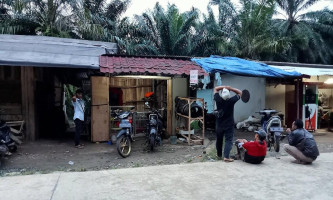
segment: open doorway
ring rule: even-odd
[[[331,130],[333,125],[333,85],[328,85],[324,84],[326,85],[319,85],[318,90],[318,129],[327,129]]]
[[[149,100],[150,108],[159,109],[165,108],[165,112],[163,114],[165,121],[164,123],[166,128],[171,130],[172,124],[172,101],[171,78],[167,77],[151,76],[125,76],[107,77],[96,76],[91,77],[92,87],[92,135],[91,139],[93,142],[102,141],[107,141],[115,137],[117,130],[116,124],[112,120],[112,113],[116,108],[118,113],[120,109],[128,109],[135,107],[136,116],[135,129],[137,133],[144,131],[146,126],[146,119],[149,109],[144,105]],[[150,94],[148,99],[146,94]]]

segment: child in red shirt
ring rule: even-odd
[[[245,162],[253,164],[260,164],[264,159],[266,155],[267,147],[265,139],[266,139],[266,135],[265,131],[261,129],[262,130],[256,131],[256,132],[254,141],[248,141],[244,139],[240,139],[236,140],[236,145],[239,159],[243,159]]]

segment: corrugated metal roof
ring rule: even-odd
[[[79,68],[99,69],[99,56],[103,54],[112,54],[117,53],[117,45],[114,43],[95,41],[82,40],[62,38],[39,36],[6,35],[0,35],[0,65],[13,66],[24,66],[47,67]]]
[[[101,55],[100,58],[100,71],[104,73],[119,74],[144,74],[165,75],[169,76],[178,75],[189,75],[191,70],[198,70],[198,74],[202,75],[206,74],[204,70],[193,62],[190,61],[190,58],[180,57],[173,57],[143,56],[130,56],[108,55]]]
[[[271,65],[271,66],[276,68],[281,69],[288,72],[296,71],[300,73],[312,76],[330,75],[333,75],[333,68],[319,68],[303,67],[285,66],[277,66]]]

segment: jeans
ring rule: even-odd
[[[76,119],[74,120],[75,124],[75,139],[74,137],[75,146],[79,145],[80,143],[80,136],[83,130],[84,125],[84,121],[78,120],[80,119]]]
[[[230,152],[232,148],[233,142],[232,144],[234,133],[234,129],[231,125],[231,127],[220,127],[217,122],[216,127],[216,136],[217,138],[216,143],[217,155],[218,157],[222,157],[222,151],[223,141],[223,137],[225,137],[224,156],[224,158],[230,158]]]

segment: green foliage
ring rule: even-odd
[[[158,2],[152,11],[145,13],[141,16],[136,16],[137,32],[134,34],[140,35],[142,39],[136,44],[140,44],[140,48],[144,51],[143,54],[173,55],[177,55],[181,56],[190,55],[191,51],[191,44],[193,36],[193,30],[196,22],[198,18],[198,14],[197,10],[193,9],[188,12],[180,13],[178,9],[175,5],[168,5],[167,10],[164,10]]]
[[[237,10],[231,0],[211,0],[207,6],[208,14],[200,16],[200,12],[193,8],[187,12],[181,12],[174,4],[169,4],[165,10],[158,2],[153,9],[131,19],[122,16],[130,5],[131,0],[0,0],[0,34],[10,34],[39,35],[113,42],[118,44],[120,54],[139,55],[159,55],[192,56],[198,57],[214,55],[233,56],[252,59],[297,62],[333,64],[333,10],[325,9],[320,11],[304,13],[304,11],[319,0],[241,0],[242,7]],[[212,7],[218,7],[218,17],[213,14]],[[273,18],[274,14],[283,15],[283,19]]]
[[[64,85],[64,89],[66,97],[65,101],[66,109],[66,113],[68,117],[69,120],[72,120],[74,116],[74,109],[72,103],[72,98],[75,94],[75,92],[77,88],[75,86],[71,85]]]
[[[277,29],[278,27],[278,34],[283,37],[287,37],[290,41],[291,47],[288,51],[283,61],[303,62],[308,63],[330,63],[330,59],[332,55],[331,51],[332,47],[330,43],[325,41],[329,38],[323,38],[322,32],[323,33],[332,29],[332,27],[327,29],[327,26],[323,26],[324,24],[318,20],[318,17],[322,16],[322,20],[329,19],[330,13],[324,10],[310,13],[306,13],[302,15],[299,14],[319,0],[276,0],[278,7],[282,10],[282,14],[286,17],[282,20],[273,20]]]

